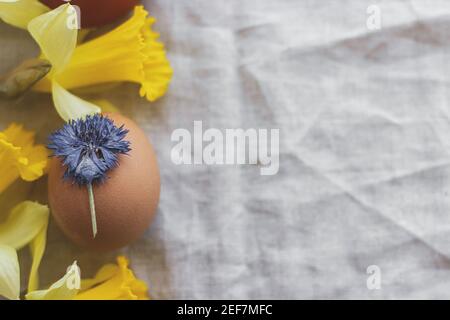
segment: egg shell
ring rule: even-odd
[[[160,193],[160,176],[156,157],[153,148],[144,131],[137,126],[133,121],[121,115],[108,113],[104,115],[113,120],[116,126],[123,126],[130,131],[125,138],[130,142],[131,150],[128,155],[119,155],[119,166],[107,172],[108,179],[103,184],[94,184],[93,188],[95,201],[98,232],[94,239],[93,235],[87,187],[82,187],[62,178],[66,169],[59,158],[53,158],[50,165],[48,181],[48,189],[49,203],[52,214],[57,224],[68,238],[78,245],[94,251],[110,251],[126,246],[137,239],[146,231],[153,219],[158,205]]]
[[[80,8],[81,16],[81,23],[83,28],[100,27],[111,23],[127,14],[135,5],[139,4],[139,0],[72,0],[70,3]],[[67,1],[61,0],[39,0],[43,3],[53,9],[67,3]]]

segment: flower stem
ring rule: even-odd
[[[89,202],[91,218],[92,229],[93,233],[93,237],[95,238],[97,233],[97,224],[95,206],[94,195],[92,185],[90,182],[87,186],[89,197]]]

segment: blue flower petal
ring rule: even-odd
[[[99,183],[105,181],[107,172],[118,165],[118,154],[127,154],[130,150],[130,143],[125,140],[128,131],[123,126],[119,127],[115,126],[112,120],[100,114],[97,114],[92,116],[88,116],[84,119],[73,120],[66,124],[59,130],[50,135],[49,140],[48,148],[53,151],[53,155],[62,159],[63,164],[66,168],[64,178],[69,179],[81,186],[94,183]]]

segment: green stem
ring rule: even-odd
[[[87,185],[89,197],[89,202],[91,218],[92,229],[93,233],[93,237],[95,238],[97,233],[97,228],[96,213],[95,208],[94,195],[93,191],[92,184],[89,184]]]

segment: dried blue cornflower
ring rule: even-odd
[[[100,183],[106,180],[108,171],[118,166],[118,154],[127,154],[130,150],[130,144],[125,138],[128,132],[123,126],[117,127],[112,120],[100,114],[96,114],[83,119],[71,120],[60,129],[50,135],[49,140],[48,148],[53,151],[53,155],[61,159],[66,169],[64,175],[64,179],[70,180],[80,186],[87,186],[89,194],[89,200],[90,204],[94,237],[97,232],[96,228],[95,209],[92,187],[93,183]]]
[[[60,129],[50,135],[49,140],[48,148],[53,151],[53,155],[60,158],[66,168],[64,178],[72,181],[80,186],[105,181],[107,172],[118,165],[118,154],[127,154],[130,150],[130,143],[124,139],[129,131],[122,127],[117,127],[112,120],[100,114],[96,114],[83,119],[71,120]]]

